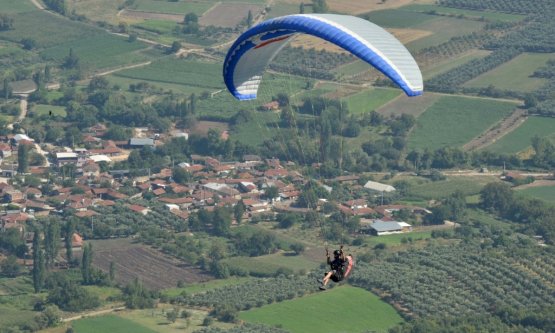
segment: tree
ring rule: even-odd
[[[173,311],[169,311],[166,313],[166,317],[170,322],[175,323],[177,319],[179,314],[179,310],[175,308],[171,310]]]
[[[246,22],[247,20],[247,26],[250,28],[252,26],[253,22],[253,17],[252,12],[250,9],[248,12],[247,18]]]
[[[279,196],[279,189],[275,186],[270,186],[265,189],[264,195],[268,200],[272,201]]]
[[[75,225],[73,220],[72,219],[68,219],[65,226],[64,231],[64,243],[66,251],[66,258],[68,262],[68,263],[72,261],[73,257],[72,239],[75,231]]]
[[[109,279],[112,284],[115,282],[116,274],[116,270],[115,263],[112,261],[110,261],[109,270]]]
[[[234,206],[233,214],[236,221],[239,225],[241,223],[243,215],[246,210],[246,207],[242,199]]]
[[[5,31],[13,29],[13,25],[14,21],[12,17],[7,15],[8,14],[0,13],[0,31]]]
[[[48,267],[52,267],[56,258],[58,254],[60,239],[61,238],[60,231],[60,226],[58,220],[54,219],[49,219],[46,224],[46,227],[44,237],[45,259],[45,265]]]
[[[85,284],[91,284],[92,282],[92,260],[93,252],[92,245],[93,244],[89,243],[84,247],[82,258],[81,266],[81,270],[83,282]]]
[[[21,142],[18,146],[18,172],[22,173],[26,173],[28,169],[29,163],[29,156],[30,146],[22,143]]]
[[[509,185],[505,183],[500,183],[496,182],[494,183],[490,183],[484,186],[480,193],[481,204],[484,209],[491,211],[497,212],[503,214],[507,212],[510,208],[513,202],[513,194],[511,189]]]
[[[178,41],[174,41],[171,46],[169,50],[168,49],[168,53],[176,53],[180,50],[182,46],[180,42]]]
[[[64,59],[64,61],[62,67],[66,68],[67,69],[74,69],[78,67],[79,65],[79,59],[77,55],[74,52],[72,48],[69,49],[69,53]]]
[[[17,260],[16,256],[12,255],[11,255],[6,258],[0,263],[0,271],[3,276],[11,278],[15,277],[19,274],[21,267],[17,262]]]
[[[33,285],[35,293],[41,292],[44,282],[45,278],[45,267],[43,253],[41,247],[40,236],[40,232],[37,230],[35,230],[33,240],[33,267],[32,271]]]
[[[192,178],[192,176],[188,171],[183,168],[179,167],[176,167],[172,169],[172,177],[175,182],[181,184],[185,184],[189,182]]]

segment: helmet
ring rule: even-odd
[[[340,255],[340,251],[338,250],[336,250],[333,252],[334,256],[339,256]]]

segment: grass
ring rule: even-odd
[[[266,18],[268,19],[286,15],[294,14],[298,14],[299,12],[299,4],[289,3],[274,3],[271,8],[271,10],[268,14]]]
[[[450,195],[456,191],[461,191],[464,195],[468,196],[479,193],[482,188],[487,184],[491,182],[499,181],[497,177],[491,176],[483,176],[463,177],[451,176],[445,180],[432,182],[432,181],[410,187],[409,191],[409,195],[426,199],[443,199]]]
[[[339,74],[341,76],[350,76],[361,73],[362,72],[368,71],[372,67],[367,63],[361,60],[357,60],[352,62],[345,65],[340,66],[332,70],[332,72]]]
[[[186,286],[182,288],[170,288],[162,290],[162,294],[172,297],[178,296],[184,292],[187,294],[193,294],[203,292],[214,289],[222,287],[240,284],[245,282],[250,279],[246,277],[231,277],[227,279],[222,279],[212,280],[207,282],[197,283]]]
[[[521,195],[526,197],[539,199],[555,205],[555,186],[538,186],[536,187],[531,187],[516,191],[517,194]]]
[[[126,332],[141,333],[155,333],[156,331],[152,330],[133,321],[113,315],[93,317],[78,320],[73,322],[72,327],[76,333],[94,333],[101,332],[122,333]]]
[[[411,232],[407,233],[397,234],[378,236],[370,236],[365,239],[365,244],[372,246],[374,246],[381,243],[385,244],[389,246],[394,246],[402,244],[404,239],[405,240],[411,239],[413,241],[423,240],[431,238],[431,231],[421,231],[417,232]]]
[[[33,311],[33,306],[38,299],[44,297],[44,294],[33,295],[33,290],[32,283],[29,277],[24,276],[13,278],[0,278],[0,331],[32,321],[37,313]]]
[[[162,20],[151,19],[138,23],[132,25],[135,27],[152,32],[159,34],[171,34],[174,30],[177,25],[177,23],[170,21]]]
[[[207,89],[204,88],[171,83],[159,82],[148,81],[152,89],[164,91],[170,91],[188,96],[194,93],[198,96]],[[144,80],[122,77],[114,75],[108,75],[104,77],[109,81],[111,85],[119,85],[123,90],[128,89],[130,84],[136,84],[140,82],[147,82]]]
[[[524,92],[531,92],[541,87],[547,82],[546,79],[536,78],[531,76],[537,69],[544,66],[550,60],[555,60],[555,54],[535,53],[524,53],[509,61],[465,83],[464,87],[474,88],[487,87],[491,85],[499,89],[512,90]]]
[[[466,17],[473,18],[484,19],[490,21],[509,22],[513,22],[520,21],[526,16],[522,15],[511,14],[498,12],[480,11],[447,7],[435,5],[416,4],[414,5],[404,6],[402,10],[408,10],[418,12],[430,12],[432,11],[440,15],[462,15]]]
[[[555,118],[538,117],[532,116],[527,119],[524,123],[514,130],[501,138],[500,140],[485,148],[485,150],[492,151],[498,153],[505,153],[510,154],[522,151],[530,147],[533,136],[547,137],[555,134]]]
[[[100,29],[88,26],[84,24],[49,14],[43,11],[33,11],[20,13],[13,16],[14,20],[14,29],[0,32],[0,39],[6,39],[11,41],[18,42],[25,37],[36,41],[38,47],[51,47],[72,41],[77,41],[97,35],[105,35],[104,31]]]
[[[398,9],[387,9],[389,10],[374,11],[367,15],[368,20],[382,27],[389,28],[413,28],[417,25],[423,24],[429,21],[437,20],[440,19],[436,16],[430,15],[423,13],[416,13],[413,11]]]
[[[48,115],[51,110],[53,116],[58,116],[65,117],[67,114],[66,110],[64,106],[56,106],[50,105],[38,104],[34,106],[33,106],[31,111],[37,115],[37,116],[44,115]]]
[[[132,9],[141,11],[161,13],[180,14],[194,13],[200,16],[210,8],[214,5],[215,1],[181,1],[175,2],[163,1],[155,0],[157,1],[149,0],[136,0],[137,7]]]
[[[14,0],[0,0],[0,6],[2,13],[7,14],[21,13],[24,12],[35,11],[38,9],[30,2],[32,1]]]
[[[417,119],[416,126],[408,138],[408,149],[426,149],[435,150],[445,146],[456,147],[460,147],[478,135],[510,113],[516,107],[513,103],[482,99],[453,96],[446,96],[440,98]]]
[[[178,59],[172,57],[156,61],[147,66],[121,71],[115,74],[115,76],[135,79],[139,80],[166,83],[194,86],[215,90],[224,88],[221,70],[221,64]]]
[[[462,19],[447,17],[440,17],[434,20],[430,20],[412,27],[411,28],[420,30],[433,31],[434,33],[430,35],[411,42],[406,45],[410,51],[416,51],[443,43],[448,41],[453,37],[465,35],[481,30],[485,24],[485,22],[479,22]]]
[[[279,124],[279,116],[277,113],[269,112],[261,112],[255,111],[253,114],[253,120],[239,125],[235,126],[231,134],[232,140],[237,140],[245,144],[254,145],[262,144],[266,140],[274,138],[283,141],[283,134],[275,124]]]
[[[375,295],[365,290],[349,286],[341,286],[325,292],[314,294],[294,300],[290,300],[265,306],[245,312],[240,313],[240,319],[250,322],[256,322],[274,326],[278,325],[293,333],[315,333],[344,332],[347,328],[348,332],[365,332],[369,330],[379,332],[386,332],[390,328],[403,322],[402,318],[395,311],[391,306],[382,301]]]
[[[490,54],[490,51],[480,50],[472,50],[472,51],[464,53],[462,55],[448,59],[439,63],[435,63],[432,65],[422,70],[424,80],[427,80],[435,76],[443,73],[460,66],[473,60],[483,58]]]
[[[301,255],[289,255],[289,253],[278,252],[278,253],[256,257],[235,257],[224,259],[224,262],[231,266],[242,268],[248,270],[250,274],[261,276],[273,276],[277,270],[281,268],[285,268],[292,269],[296,272],[317,268],[319,264],[308,259]]]
[[[84,288],[88,290],[91,294],[96,295],[101,301],[105,302],[108,298],[113,297],[117,297],[122,295],[122,291],[119,289],[114,287],[100,286],[84,286]]]
[[[60,62],[69,54],[69,50],[72,49],[79,59],[80,63],[89,68],[109,68],[146,61],[150,58],[136,51],[141,50],[147,47],[144,43],[139,41],[129,42],[125,38],[108,35],[96,35],[94,36],[86,37],[76,40],[69,41],[44,50],[41,54],[43,58]]]
[[[383,88],[372,88],[374,89],[369,89],[342,99],[347,105],[350,113],[355,114],[364,113],[373,111],[395,98],[401,94],[401,91],[397,89]]]

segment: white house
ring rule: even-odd
[[[392,192],[396,190],[393,186],[372,181],[368,181],[364,186],[364,188],[379,192]]]

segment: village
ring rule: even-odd
[[[191,213],[202,209],[210,211],[219,206],[235,206],[240,200],[246,208],[241,221],[233,220],[232,225],[255,219],[273,219],[277,213],[306,213],[312,210],[320,210],[323,205],[332,204],[347,217],[360,217],[358,233],[372,235],[411,232],[412,225],[395,217],[395,213],[403,209],[419,217],[431,213],[426,208],[402,205],[383,204],[383,197],[395,192],[394,186],[366,180],[361,184],[361,177],[354,175],[341,176],[326,181],[320,185],[331,193],[333,184],[340,184],[354,190],[362,190],[378,204],[373,204],[364,198],[335,202],[320,198],[315,207],[299,207],[297,201],[307,180],[294,168],[294,164],[273,159],[263,159],[256,155],[244,155],[241,161],[222,162],[211,156],[190,155],[190,161],[177,163],[173,167],[183,169],[191,176],[190,181],[180,184],[173,179],[172,168],[164,168],[155,173],[147,169],[144,176],[132,176],[129,170],[114,170],[102,171],[104,165],[127,159],[131,150],[147,147],[154,149],[163,142],[164,138],[145,129],[136,131],[140,136],[124,141],[101,140],[106,127],[98,125],[89,129],[83,136],[84,147],[72,148],[40,145],[24,134],[9,135],[2,138],[0,153],[3,159],[1,175],[0,192],[4,208],[0,215],[1,231],[16,228],[31,247],[32,233],[25,228],[25,221],[53,215],[74,216],[90,224],[98,213],[95,208],[123,202],[129,210],[142,215],[150,214],[151,207],[128,203],[131,199],[146,198],[159,202],[178,219],[187,221]],[[30,151],[44,156],[43,166],[29,166],[27,172],[19,173],[17,153],[20,145],[27,145]],[[83,243],[83,237],[75,232],[73,239],[75,248],[79,249]],[[133,195],[126,194],[120,190],[126,184],[137,190]]]

